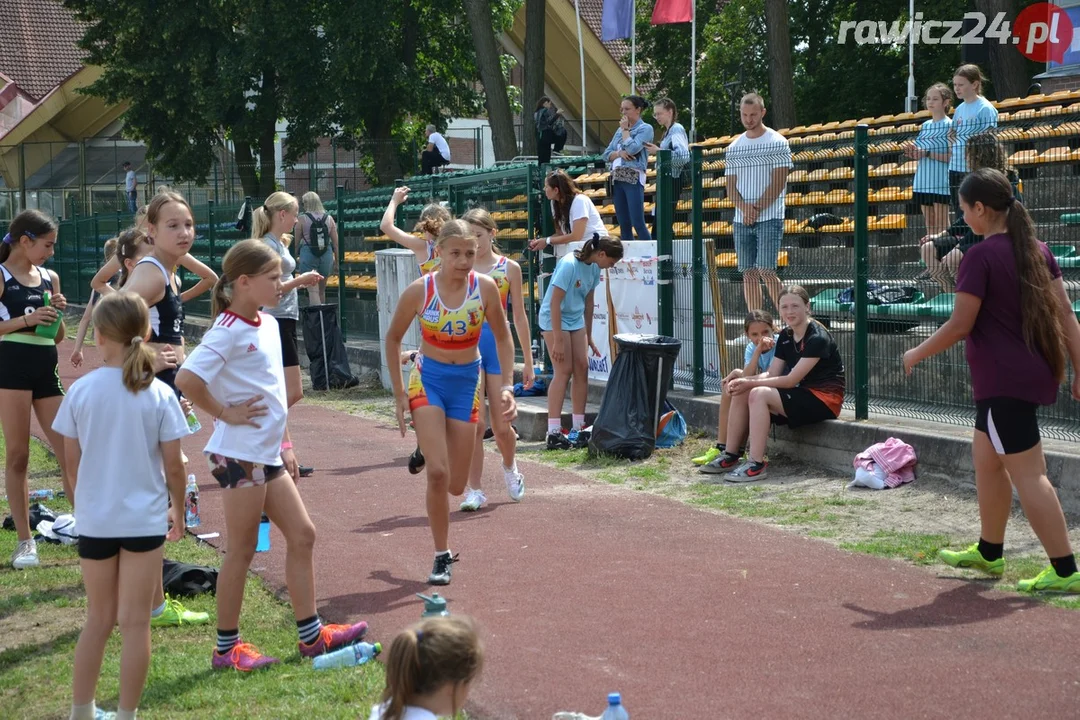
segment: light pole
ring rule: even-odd
[[[913,113],[918,111],[918,97],[916,96],[914,72],[915,22],[914,0],[909,0],[908,42],[909,46],[908,78],[907,85],[906,111]]]

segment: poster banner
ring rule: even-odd
[[[592,338],[601,355],[589,351],[590,379],[607,380],[614,360],[611,353],[614,334],[627,332],[658,335],[657,245],[656,241],[623,241],[624,258],[608,271],[601,271],[600,282],[594,293]],[[572,250],[579,249],[582,243],[571,243]]]

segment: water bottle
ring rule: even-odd
[[[424,611],[421,618],[432,617],[444,617],[450,615],[445,598],[441,597],[436,591],[429,597],[417,592],[417,596],[424,600]]]
[[[186,526],[190,528],[198,527],[201,522],[199,512],[199,492],[195,474],[188,474],[185,493],[185,510]]]
[[[202,426],[195,413],[193,408],[187,412],[186,419],[189,430],[189,434],[194,434],[200,431]]]
[[[629,715],[623,706],[621,700],[621,694],[616,692],[608,694],[608,707],[601,717],[601,720],[629,720]]]
[[[53,323],[46,325],[42,324],[35,327],[35,333],[39,336],[50,339],[55,339],[62,321],[62,314],[58,313],[57,318]],[[43,305],[47,307],[51,305],[51,294],[48,290],[43,293]]]
[[[52,500],[55,496],[55,491],[51,489],[30,490],[28,497],[31,502],[35,501]]]
[[[372,643],[360,642],[314,658],[313,663],[314,669],[319,670],[342,667],[349,667],[362,665],[381,653],[382,648],[381,643]]]
[[[603,720],[599,717],[588,716],[582,713],[576,712],[558,712],[553,715],[552,720]]]
[[[263,513],[260,520],[256,552],[267,552],[271,549],[270,532],[270,521],[267,515]]]

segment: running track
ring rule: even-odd
[[[488,472],[489,506],[477,514],[452,514],[451,546],[462,558],[446,591],[452,612],[472,614],[483,626],[489,660],[469,703],[470,716],[482,720],[547,720],[559,709],[599,715],[607,692],[618,690],[634,720],[684,720],[734,718],[1015,718],[1080,716],[1080,631],[1075,613],[890,560],[843,552],[830,545],[746,521],[708,513],[662,498],[596,483],[547,467],[524,462],[528,492],[520,506],[508,502],[498,475]],[[423,476],[409,476],[405,468],[414,438],[401,439],[390,425],[303,404],[293,409],[292,432],[301,459],[318,467],[315,476],[301,481],[301,491],[318,531],[316,569],[320,612],[331,621],[365,619],[371,626],[369,637],[388,644],[398,630],[418,619],[423,606],[413,593],[426,591],[433,552],[424,511]],[[184,442],[202,487],[203,532],[223,530],[218,486],[198,461],[206,431]],[[274,529],[272,552],[256,556],[255,565],[273,588],[284,588],[284,540]],[[70,348],[61,347],[61,375],[67,387],[80,373],[65,364]],[[97,363],[95,348],[87,348],[87,366]]]

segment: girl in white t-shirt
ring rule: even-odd
[[[162,547],[166,539],[177,541],[185,535],[184,500],[185,479],[179,439],[189,434],[187,424],[173,391],[153,374],[155,354],[146,341],[150,332],[149,310],[144,300],[134,293],[118,292],[100,299],[93,313],[96,343],[105,365],[75,382],[60,407],[52,429],[65,437],[65,452],[70,462],[78,512],[80,567],[87,595],[87,619],[75,650],[71,720],[92,720],[97,713],[94,696],[107,641],[118,624],[122,638],[119,718],[134,718],[149,668],[150,652],[151,600],[161,578]],[[117,433],[116,418],[123,418],[124,430]]]
[[[204,451],[215,479],[221,485],[228,544],[217,586],[217,646],[212,655],[212,668],[250,671],[278,662],[240,640],[238,626],[246,577],[257,544],[259,522],[264,511],[284,535],[287,546],[287,586],[297,623],[300,655],[310,658],[358,641],[366,631],[368,624],[323,625],[316,611],[313,566],[315,530],[294,483],[283,466],[282,451],[291,447],[287,429],[287,406],[281,342],[276,320],[259,309],[276,305],[282,294],[282,260],[276,251],[259,239],[249,239],[236,244],[224,255],[223,272],[215,287],[212,300],[215,323],[184,363],[175,381],[186,397],[215,418],[214,431]]]
[[[551,203],[552,212],[556,233],[550,237],[533,239],[530,243],[530,250],[539,251],[548,246],[552,247],[555,257],[560,258],[570,252],[569,244],[587,240],[597,237],[608,237],[608,231],[591,199],[580,191],[569,176],[563,170],[557,170],[548,175],[545,184],[545,195]]]
[[[465,704],[473,682],[481,674],[484,658],[484,649],[473,621],[467,616],[429,618],[399,633],[391,645],[386,662],[386,684],[381,703],[373,707],[369,720],[433,720],[455,717]]]

